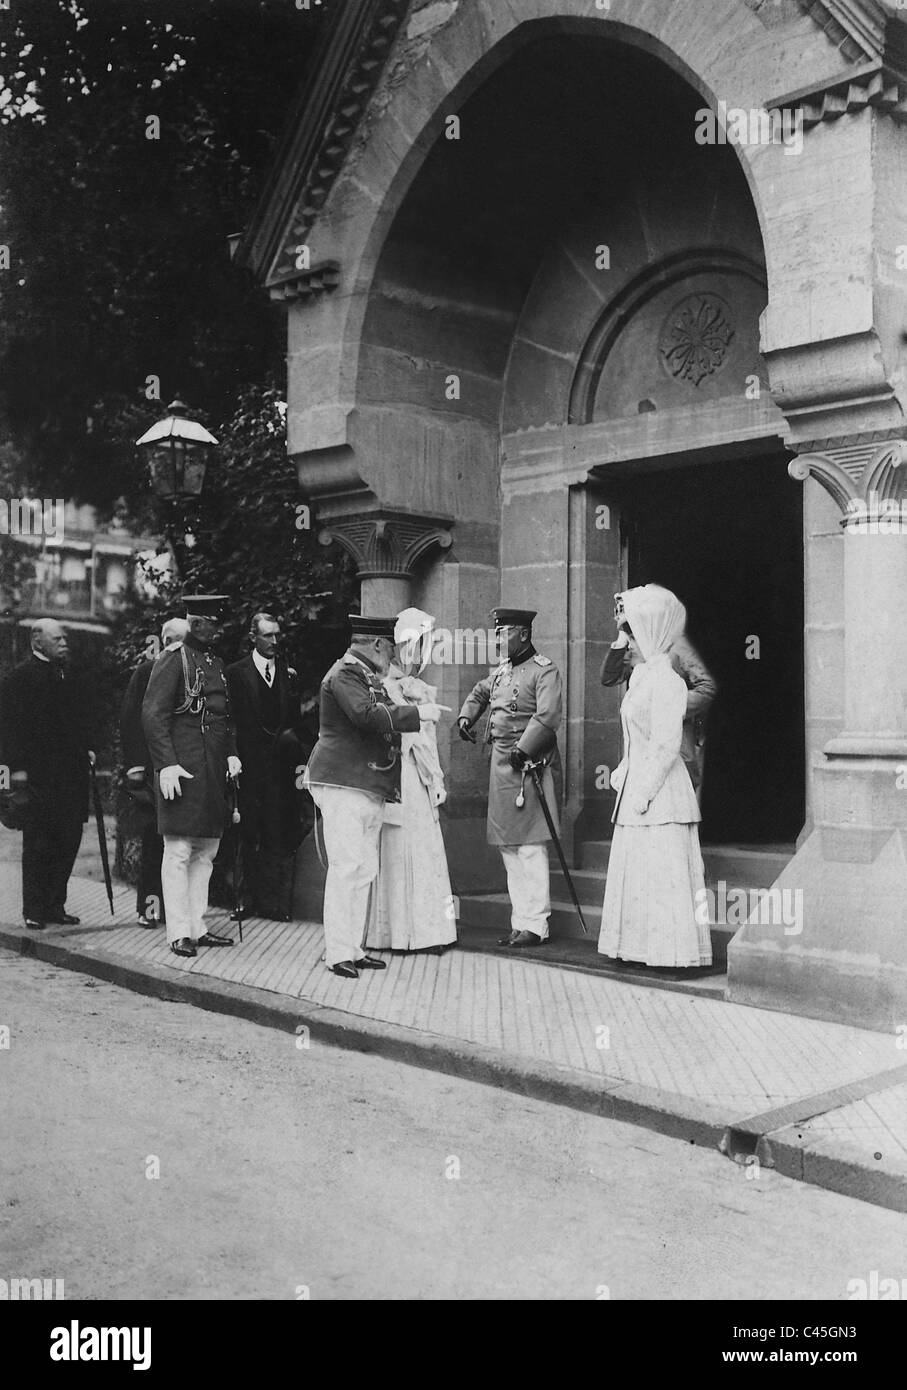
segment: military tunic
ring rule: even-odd
[[[485,743],[491,745],[491,759],[487,829],[488,842],[499,846],[541,844],[551,839],[538,797],[528,774],[523,788],[525,803],[521,810],[516,804],[524,777],[510,765],[510,754],[517,746],[534,760],[552,753],[556,746],[556,735],[562,716],[562,686],[560,674],[551,661],[531,648],[514,662],[507,660],[474,687],[458,716],[469,721],[470,727],[487,711]],[[543,786],[553,820],[558,823],[553,777],[549,766],[543,773]]]
[[[361,961],[372,886],[379,872],[379,846],[386,802],[400,802],[401,768],[401,734],[418,732],[422,724],[416,706],[393,704],[374,665],[351,651],[334,664],[321,684],[319,737],[308,764],[305,782],[322,814],[322,826],[328,861],[323,910],[326,965]]]
[[[178,648],[163,653],[154,664],[142,706],[142,724],[154,773],[158,830],[164,839],[161,878],[168,942],[172,945],[184,939],[194,943],[205,935],[204,917],[213,862],[227,818],[226,783],[229,757],[237,754],[222,661],[202,645],[189,638]],[[180,794],[169,801],[162,796],[160,781],[162,769],[179,765],[191,776],[180,778]]]
[[[223,836],[227,817],[226,784],[228,756],[236,754],[235,737],[229,711],[223,664],[218,657],[186,640],[182,647],[162,653],[154,664],[142,706],[142,724],[154,771],[159,834],[190,838]],[[193,778],[181,780],[181,795],[168,802],[160,792],[160,771],[165,767],[180,764]],[[188,662],[190,682],[201,686],[201,696],[182,712],[176,712],[188,699],[183,664],[183,650]]]

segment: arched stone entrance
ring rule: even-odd
[[[806,732],[816,826],[787,870],[806,900],[801,938],[745,926],[730,957],[735,997],[876,1022],[907,1002],[907,915],[903,906],[905,805],[890,793],[900,749],[907,759],[907,702],[882,698],[860,651],[860,602],[871,592],[886,678],[898,683],[901,536],[888,558],[842,542],[839,507],[883,475],[885,496],[899,497],[898,442],[904,437],[906,277],[896,271],[903,230],[897,195],[907,169],[901,112],[907,108],[904,23],[876,0],[485,0],[377,0],[354,7],[366,17],[359,64],[348,64],[353,19],[339,21],[334,96],[312,98],[313,154],[305,159],[292,216],[278,182],[272,224],[251,229],[248,256],[289,309],[289,446],[322,526],[362,556],[363,600],[407,593],[451,626],[475,627],[498,598],[539,607],[541,643],[565,668],[570,696],[564,755],[568,823],[584,832],[606,808],[594,779],[615,724],[595,680],[617,574],[634,561],[623,518],[680,485],[667,472],[729,465],[748,478],[776,478],[792,452],[804,489]],[[802,120],[797,149],[762,141],[739,148],[686,146],[676,138],[705,106],[752,112],[773,104]],[[462,887],[483,887],[496,864],[482,849],[483,774],[456,741],[448,749],[454,857],[462,860]],[[866,957],[858,984],[833,913],[855,861],[862,886],[847,908]],[[442,671],[443,702],[454,705],[475,671]]]
[[[396,212],[376,265],[362,326],[357,387],[357,429],[399,430],[390,503],[418,490],[426,455],[412,446],[415,428],[434,431],[440,455],[474,440],[475,456],[457,466],[470,480],[470,494],[457,512],[452,549],[415,575],[415,596],[447,625],[480,628],[498,598],[539,609],[536,640],[567,675],[567,718],[562,739],[567,834],[583,841],[609,835],[613,796],[601,769],[618,761],[618,693],[601,689],[597,672],[613,630],[611,597],[618,588],[659,575],[689,598],[720,596],[693,614],[693,627],[728,694],[717,714],[711,821],[722,840],[793,842],[803,825],[802,633],[800,499],[789,483],[781,414],[772,405],[759,347],[759,318],[768,297],[758,220],[736,153],[694,144],[700,96],[652,54],[626,46],[595,26],[580,33],[535,32],[459,107],[454,140],[438,139]],[[499,886],[498,862],[482,851],[484,768],[454,745],[448,822],[456,886],[461,890]],[[737,574],[717,572],[718,538],[708,535],[711,523],[731,535],[722,559],[753,570],[742,583],[764,594],[778,583],[779,533],[793,590],[777,606],[785,627],[771,633],[753,625],[774,613],[771,601],[726,612]],[[780,771],[798,773],[781,828],[776,830],[768,791]],[[787,653],[766,693],[765,668],[744,655],[751,637]],[[703,484],[737,459],[734,488],[725,486],[710,518],[701,510]],[[457,706],[481,671],[461,667],[443,674],[445,701]],[[658,117],[638,112],[633,98],[641,89],[660,92]],[[455,603],[448,586],[454,569],[473,584]],[[689,545],[669,559],[665,546],[673,528]],[[748,488],[748,462],[761,480]]]

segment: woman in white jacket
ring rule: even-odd
[[[419,732],[402,734],[400,803],[386,803],[380,843],[378,876],[372,891],[367,946],[373,949],[441,953],[457,942],[457,925],[438,808],[447,799],[433,723],[423,723]],[[394,634],[397,647],[396,659],[383,683],[394,703],[436,703],[436,690],[416,675],[427,664],[434,618],[416,608],[399,613]]]
[[[621,594],[625,621],[622,627],[637,658],[621,708],[625,756],[610,778],[617,795],[598,949],[603,955],[659,967],[691,967],[711,964],[710,928],[700,905],[705,901],[703,865],[698,836],[699,811],[693,786],[680,754],[687,690],[683,679],[673,670],[668,649],[685,628],[686,611],[674,594],[658,585],[647,585]]]

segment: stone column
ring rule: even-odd
[[[417,561],[435,545],[448,550],[453,542],[451,532],[435,519],[383,510],[375,513],[346,517],[325,523],[319,534],[319,541],[327,546],[337,541],[354,559],[361,584],[361,609],[364,614],[387,617],[411,605],[411,579]]]
[[[844,536],[844,729],[825,744],[822,762],[814,768],[815,827],[773,887],[775,914],[765,911],[742,927],[729,948],[729,998],[887,1029],[907,1019],[907,620],[907,440],[895,439],[883,444],[844,444],[821,453],[803,453],[789,466],[793,478],[818,480],[841,507]]]

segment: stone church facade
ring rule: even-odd
[[[907,1020],[907,533],[907,347],[907,12],[888,0],[347,0],[336,8],[258,212],[236,254],[288,309],[288,446],[323,542],[345,548],[359,567],[364,612],[420,605],[451,631],[485,629],[493,603],[537,608],[536,644],[566,675],[561,797],[566,846],[575,863],[609,835],[612,801],[605,770],[619,759],[618,694],[598,684],[616,590],[650,579],[670,585],[688,605],[691,636],[721,683],[706,755],[702,834],[739,876],[750,860],[802,902],[802,930],[750,920],[727,946],[730,998],[886,1028]],[[484,846],[485,762],[453,736],[441,740],[450,789],[445,828],[455,890],[466,898],[500,888],[498,858]],[[457,661],[432,670],[441,702],[456,708],[483,669]]]

